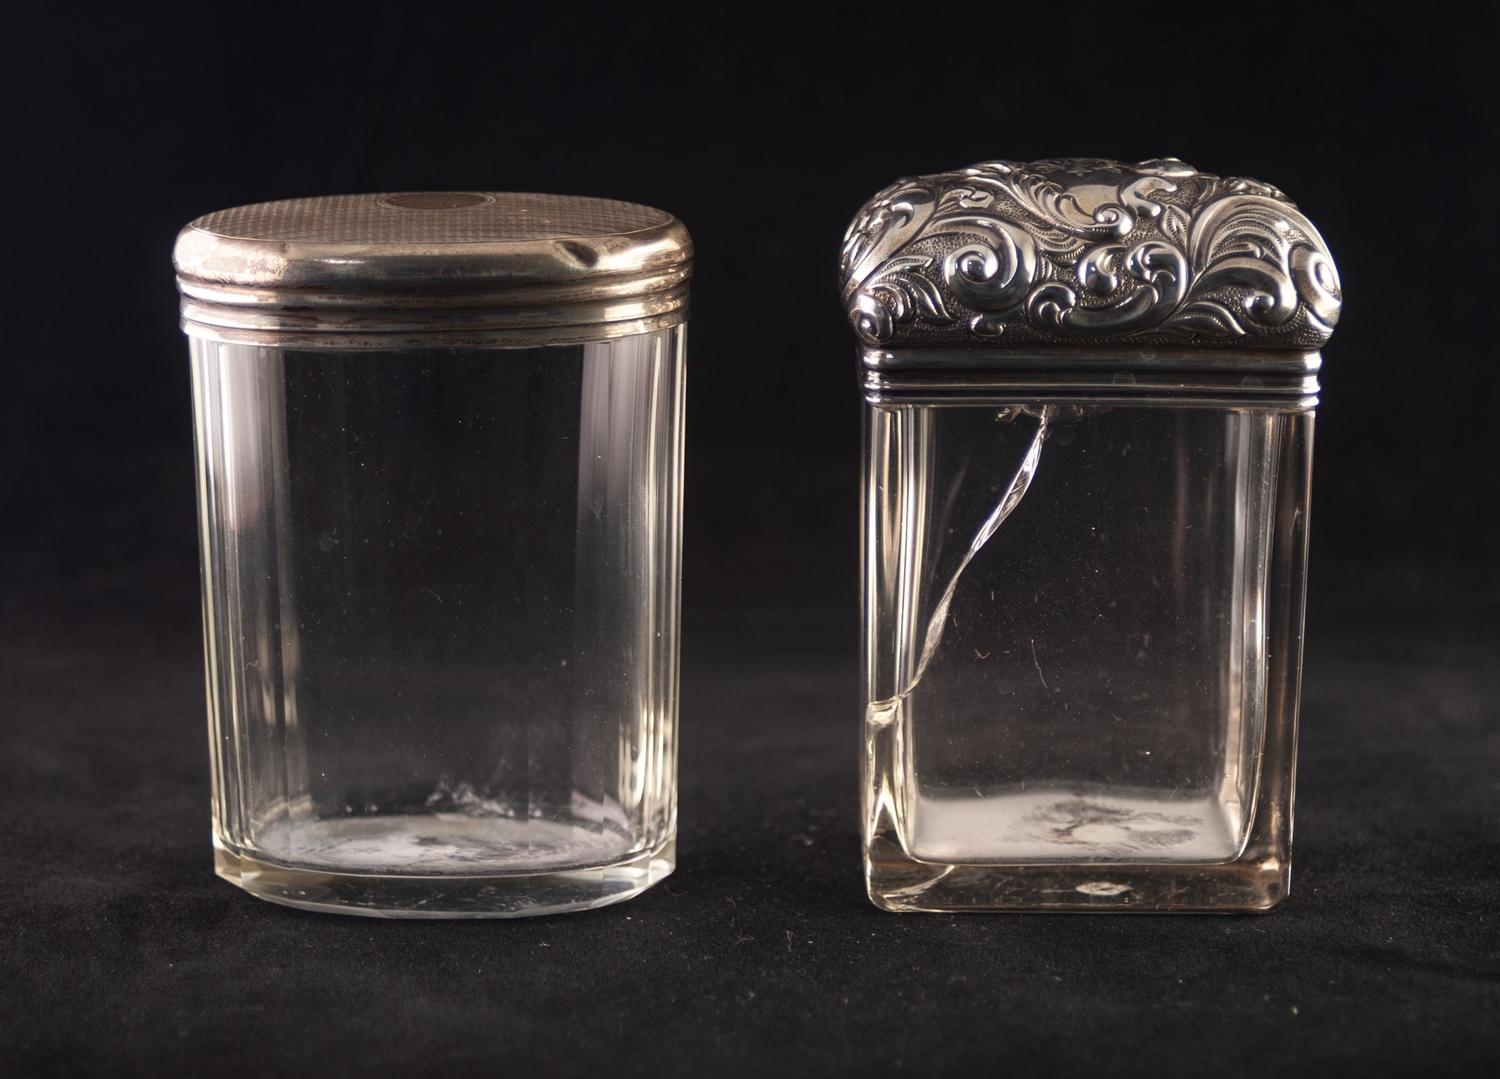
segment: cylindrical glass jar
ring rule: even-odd
[[[852,224],[844,252],[845,304],[862,345],[865,400],[865,860],[870,898],[888,910],[1260,910],[1288,893],[1313,418],[1320,354],[1340,310],[1338,279],[1317,231],[1273,188],[1244,179],[1220,179],[1168,158],[1129,166],[1095,160],[1000,163],[900,182],[874,198]]]
[[[311,199],[231,209],[192,222],[175,253],[191,350],[197,444],[216,867],[220,875],[265,899],[316,909],[404,917],[514,916],[588,908],[630,898],[674,868],[679,563],[684,346],[690,238],[672,216],[634,203],[532,194],[428,193]]]

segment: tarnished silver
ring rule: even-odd
[[[1027,163],[988,162],[957,171],[898,180],[864,205],[846,232],[841,259],[842,294],[848,318],[864,345],[882,349],[914,347],[1029,348],[1040,346],[1159,346],[1182,349],[1317,350],[1329,339],[1340,314],[1341,287],[1332,257],[1315,227],[1279,189],[1252,179],[1216,177],[1170,157],[1128,165],[1102,159],[1070,158]]]
[[[220,211],[192,221],[180,234],[174,251],[184,329],[192,335],[226,341],[300,348],[525,347],[605,339],[663,329],[686,321],[693,244],[684,225],[669,213],[638,204],[594,198],[530,193],[437,192],[351,195],[270,202]]]

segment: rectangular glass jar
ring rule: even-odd
[[[601,341],[528,348],[279,348],[192,337],[216,864],[218,874],[264,898],[304,907],[398,916],[506,916],[586,908],[629,898],[673,870],[684,324]]]
[[[921,355],[867,355],[864,613],[866,687],[864,817],[867,882],[872,901],[888,910],[1263,910],[1285,897],[1289,879],[1316,357],[1295,356],[1248,379],[1229,356],[1097,356],[1067,377],[1028,367],[1025,356],[1005,355],[990,369],[972,355],[963,374],[923,372]]]

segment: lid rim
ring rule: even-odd
[[[292,200],[233,208],[197,218],[180,231],[173,253],[185,327],[211,334],[246,333],[258,338],[284,331],[299,337],[321,334],[430,338],[456,333],[522,335],[544,329],[547,340],[596,333],[613,337],[615,324],[664,318],[685,307],[693,253],[692,237],[674,215],[640,204],[575,196],[493,192],[452,194],[486,201],[410,207],[391,203],[409,195],[371,194]],[[442,193],[412,193],[440,203]]]
[[[1183,371],[1254,371],[1317,374],[1322,368],[1321,350],[1281,348],[1222,349],[1198,347],[1087,346],[1039,347],[1034,345],[1028,348],[987,348],[923,347],[880,348],[865,346],[860,349],[861,366],[867,370],[898,371],[915,376],[923,372],[1052,370],[1085,372],[1102,370]]]
[[[185,313],[180,321],[181,330],[192,339],[270,348],[301,350],[372,351],[399,349],[521,349],[586,344],[651,333],[687,325],[689,309],[684,305],[658,314],[643,313],[606,322],[574,322],[521,326],[470,326],[371,329],[367,327],[339,330],[286,326],[270,329],[218,324],[198,320]]]
[[[493,281],[469,282],[466,287],[441,290],[420,290],[395,281],[386,283],[381,291],[340,291],[323,284],[308,284],[278,288],[256,287],[180,278],[177,283],[182,300],[232,310],[266,311],[279,309],[288,311],[407,310],[422,308],[436,311],[482,309],[513,309],[540,305],[556,306],[671,293],[691,280],[688,266],[677,266],[661,272],[607,275],[598,279],[560,281],[553,284],[526,283],[498,289]]]

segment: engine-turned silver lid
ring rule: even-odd
[[[174,250],[184,330],[197,337],[289,347],[374,348],[433,346],[519,347],[604,339],[662,329],[686,319],[693,243],[676,217],[648,206],[604,199],[531,193],[431,192],[347,195],[263,203],[211,213],[190,223],[179,236]]]
[[[1072,157],[1021,164],[995,160],[957,171],[898,180],[864,204],[846,232],[841,261],[844,310],[867,349],[1054,349],[1058,346],[1316,351],[1328,340],[1340,314],[1341,288],[1333,260],[1315,227],[1280,190],[1259,181],[1206,174],[1172,157],[1131,164]]]

